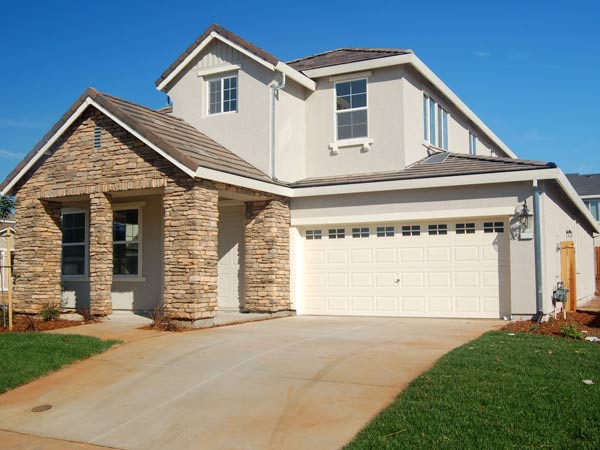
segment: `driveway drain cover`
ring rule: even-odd
[[[52,408],[52,405],[48,404],[44,404],[35,407],[30,410],[33,412],[42,412],[48,410]]]

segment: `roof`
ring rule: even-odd
[[[4,189],[55,135],[59,130],[87,100],[91,100],[128,126],[189,170],[194,171],[201,167],[263,181],[273,181],[267,175],[181,119],[135,104],[117,97],[99,92],[93,88],[88,88],[43,138],[25,157],[0,185],[0,190]]]
[[[600,173],[592,174],[584,174],[575,173],[571,174],[565,174],[577,192],[580,196],[597,195],[600,197]]]
[[[375,59],[412,53],[412,50],[404,49],[378,48],[340,48],[301,58],[286,62],[289,66],[298,71],[303,71],[317,68]]]
[[[215,32],[238,45],[253,54],[275,66],[279,61],[276,57],[232,32],[217,24],[212,24],[182,53],[177,58],[160,76],[154,83],[157,87],[192,53],[205,39],[209,37],[212,32]]]
[[[357,174],[317,178],[308,178],[294,183],[293,187],[310,187],[343,184],[360,183],[429,178],[507,172],[547,169],[552,169],[557,167],[555,163],[507,158],[472,155],[444,152],[431,155],[415,163],[403,170],[385,172]]]

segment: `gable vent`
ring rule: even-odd
[[[102,128],[98,125],[96,125],[94,131],[94,149],[99,149],[101,146],[101,138]]]

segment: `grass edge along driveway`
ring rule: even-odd
[[[344,450],[373,449],[594,449],[600,448],[600,344],[522,333],[511,336],[508,332],[492,331],[452,351],[439,360],[434,367],[412,382],[393,403],[378,415],[346,446]],[[588,386],[581,381],[591,379],[596,383]]]
[[[50,334],[37,332],[23,333],[0,333],[0,394],[16,387],[30,382],[37,378],[59,369],[71,363],[85,359],[105,351],[121,341],[109,340],[103,340],[92,337],[75,335]]]

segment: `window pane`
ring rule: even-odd
[[[211,114],[220,113],[221,111],[221,79],[215,80],[209,82],[209,113]]]
[[[367,106],[367,98],[366,93],[364,94],[359,94],[352,97],[352,108],[356,108],[365,107]]]
[[[359,80],[353,81],[351,83],[351,92],[354,96],[354,94],[366,93],[366,79],[361,79],[363,80]]]
[[[435,110],[436,112],[435,104],[434,100],[430,98],[429,101],[430,104],[429,109],[430,116],[429,119],[429,127],[430,125],[429,132],[429,142],[433,145],[437,144],[436,143],[435,135],[436,137],[436,131]]]
[[[349,96],[341,96],[336,98],[336,100],[337,110],[341,110],[348,109],[351,107],[351,97]]]
[[[350,94],[350,83],[337,83],[336,86],[336,96],[349,96]]]
[[[138,275],[138,243],[128,243],[126,244],[113,244],[113,275]]]
[[[352,138],[352,130],[351,126],[344,126],[342,127],[338,127],[338,138],[339,140]]]
[[[428,99],[424,94],[423,99],[423,120],[424,136],[424,140],[428,142]]]
[[[132,210],[119,210],[114,212],[113,219],[113,241],[134,241],[138,239],[139,230],[138,217],[138,212],[137,208]]]
[[[85,275],[85,245],[75,245],[73,246],[65,246],[62,250],[62,275]]]

